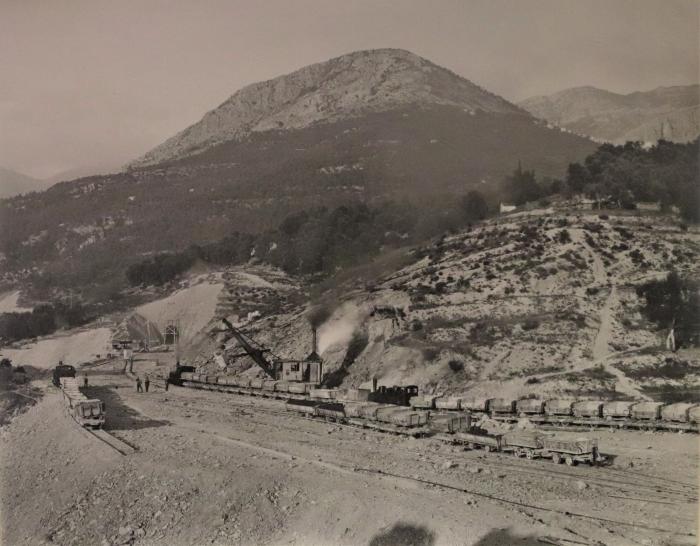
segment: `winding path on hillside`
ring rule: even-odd
[[[593,359],[590,364],[573,371],[580,372],[594,368],[600,365],[609,373],[616,377],[615,391],[636,399],[651,400],[648,396],[642,393],[637,385],[620,370],[609,362],[613,357],[632,352],[638,352],[646,347],[631,350],[619,351],[610,351],[612,338],[614,311],[619,302],[616,284],[610,283],[610,291],[604,303],[599,312],[599,328],[593,341],[592,354]],[[572,239],[587,250],[593,262],[592,269],[595,284],[600,287],[608,285],[609,281],[605,266],[597,252],[585,243],[585,238],[581,230],[571,230]],[[571,373],[571,369],[532,376],[541,379]]]

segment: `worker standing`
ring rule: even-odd
[[[84,375],[84,388],[87,388],[88,386],[88,377],[86,372]]]
[[[164,389],[167,393],[169,387],[169,375],[165,377]]]
[[[136,378],[136,384],[137,392],[143,392],[142,384],[141,379],[138,375]]]
[[[146,375],[145,378],[145,391],[147,394],[149,390],[150,380],[148,375]]]

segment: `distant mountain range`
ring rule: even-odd
[[[595,139],[619,144],[628,141],[654,142],[661,139],[677,142],[692,141],[700,135],[700,84],[686,86],[662,87],[646,92],[636,92],[624,95],[588,86],[572,88],[550,95],[533,97],[520,102],[519,106],[536,116],[558,126]]]
[[[549,126],[512,103],[427,60],[404,50],[382,49],[352,53],[241,89],[223,104],[118,173],[59,183],[44,193],[0,202],[0,251],[8,257],[7,266],[20,268],[39,261],[57,277],[75,275],[75,269],[89,264],[91,283],[107,268],[117,270],[151,252],[177,249],[223,237],[235,231],[257,232],[277,226],[290,213],[317,206],[335,207],[347,203],[410,199],[421,204],[440,196],[454,199],[477,187],[484,193],[497,193],[499,182],[519,164],[542,175],[563,176],[569,163],[581,160],[596,148],[595,142]]]
[[[49,181],[37,179],[10,169],[0,167],[0,199],[15,196],[21,194],[37,191],[42,191],[48,188],[53,183]]]

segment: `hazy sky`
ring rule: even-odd
[[[508,99],[516,100],[580,85],[591,85],[622,93],[698,81],[698,0],[464,0],[460,1],[302,0],[191,0],[82,0],[0,0],[0,164],[40,178],[84,166],[114,167],[131,160],[198,119],[244,85],[287,73],[303,66],[359,49],[394,47],[408,49],[443,66]]]

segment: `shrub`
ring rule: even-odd
[[[530,331],[528,330],[533,330],[538,328],[540,324],[538,320],[533,318],[529,318],[524,321],[522,325],[523,330]]]
[[[438,356],[439,352],[436,348],[432,347],[427,347],[422,349],[422,356],[424,360],[429,362],[434,360]]]
[[[456,373],[461,371],[464,370],[464,363],[459,360],[453,359],[448,362],[448,364],[449,368],[454,372]]]

